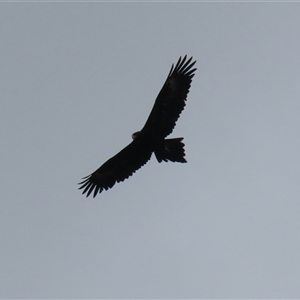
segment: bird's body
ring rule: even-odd
[[[197,61],[191,62],[192,58],[186,61],[186,55],[182,60],[180,57],[174,69],[173,65],[165,83],[156,99],[154,106],[143,128],[132,135],[133,141],[121,151],[111,158],[92,174],[88,176],[80,183],[84,193],[88,196],[93,192],[94,197],[104,189],[106,190],[113,187],[116,182],[123,181],[130,176],[147,162],[154,152],[158,161],[186,162],[184,150],[183,138],[165,139],[172,132],[181,113],[184,108],[186,99],[194,73],[196,69],[191,69]]]

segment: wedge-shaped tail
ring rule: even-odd
[[[158,161],[159,162],[166,161],[178,162],[185,163],[187,162],[185,158],[184,143],[182,142],[183,138],[175,138],[171,139],[165,139],[164,142],[162,149],[155,151],[155,155]]]

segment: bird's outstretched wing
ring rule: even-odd
[[[152,149],[149,149],[148,145],[142,139],[136,138],[126,147],[117,154],[111,158],[106,162],[92,174],[83,178],[84,180],[80,182],[81,186],[79,189],[83,189],[83,194],[86,193],[87,198],[93,191],[93,197],[100,193],[105,189],[106,190],[113,187],[116,182],[120,182],[131,176],[134,172],[147,163],[150,158],[152,153]]]
[[[197,61],[192,62],[192,57],[187,60],[187,55],[182,60],[181,56],[175,66],[173,65],[163,86],[157,97],[151,112],[143,128],[141,131],[148,132],[159,137],[167,137],[173,130],[182,110],[184,109],[185,103],[192,79],[197,68],[192,68]]]

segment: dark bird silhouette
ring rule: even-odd
[[[192,79],[197,68],[192,68],[197,61],[192,61],[192,57],[187,60],[187,55],[183,59],[180,57],[176,65],[172,65],[170,72],[162,88],[157,97],[151,112],[143,128],[132,135],[133,141],[121,151],[107,161],[99,168],[89,176],[84,177],[80,185],[79,189],[83,189],[83,194],[86,193],[87,198],[92,192],[94,197],[103,191],[113,187],[115,183],[123,181],[129,177],[137,170],[147,163],[153,152],[158,162],[167,161],[186,163],[184,148],[183,137],[177,138],[165,139],[173,130],[179,117],[185,106],[185,102],[188,94]]]

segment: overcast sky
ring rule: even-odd
[[[1,159],[0,184],[1,211],[0,224],[1,255],[0,260],[0,298],[300,298],[300,183],[300,17],[300,3],[27,3],[0,3],[0,102]],[[93,198],[85,198],[78,189],[77,183],[130,142],[132,133],[142,128],[173,63],[184,54],[195,57],[198,69],[192,83],[186,107],[179,120],[172,136],[184,136],[187,164],[157,163],[154,157],[132,177]]]

